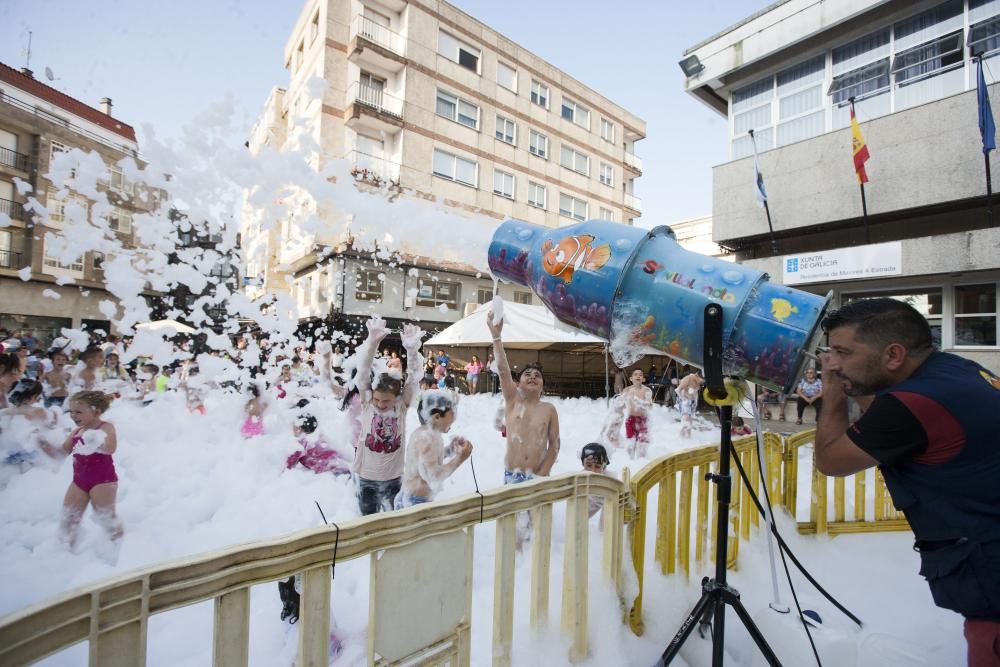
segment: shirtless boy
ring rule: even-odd
[[[501,342],[503,321],[495,322],[492,310],[487,316],[487,323],[492,335],[494,351],[505,405],[505,415],[507,447],[505,461],[505,484],[521,483],[537,476],[548,476],[554,464],[560,448],[559,423],[555,407],[551,404],[540,400],[544,384],[541,368],[536,365],[528,364],[521,373],[517,383],[513,380],[506,354]]]
[[[445,390],[429,390],[420,395],[417,412],[422,425],[410,435],[406,448],[402,485],[402,489],[395,501],[395,509],[400,509],[414,505],[433,501],[445,479],[451,475],[472,453],[472,444],[461,437],[454,437],[446,448],[443,438],[455,421],[456,414],[452,396]]]
[[[625,410],[627,417],[625,422],[626,436],[628,443],[628,450],[630,457],[645,457],[648,446],[648,412],[652,405],[652,390],[644,384],[645,380],[644,372],[640,369],[634,369],[630,376],[631,385],[622,391],[621,395],[625,403]]]

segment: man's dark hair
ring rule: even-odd
[[[313,415],[306,413],[301,413],[296,417],[295,424],[297,426],[306,434],[311,434],[315,432],[318,426],[317,420]]]
[[[844,326],[855,326],[855,336],[860,342],[880,348],[893,343],[901,344],[911,353],[928,353],[933,350],[934,345],[930,327],[925,317],[910,305],[901,301],[887,297],[860,300],[851,302],[825,317],[822,326],[827,333]]]

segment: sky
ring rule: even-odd
[[[283,48],[303,4],[292,0],[176,0],[166,3],[147,0],[1,0],[0,5],[0,62],[19,68],[25,65],[29,29],[32,33],[31,68],[39,80],[46,81],[46,66],[56,78],[51,85],[95,107],[103,96],[114,100],[114,116],[136,127],[141,146],[151,130],[158,139],[175,139],[197,114],[213,104],[229,99],[234,111],[233,124],[242,131],[233,142],[245,139],[272,87],[287,85],[288,75],[283,66]],[[683,91],[683,76],[677,64],[684,50],[762,8],[766,0],[669,3],[658,0],[633,0],[624,14],[609,18],[608,3],[595,0],[525,1],[453,0],[453,4],[647,121],[647,137],[635,149],[643,161],[643,176],[637,181],[636,192],[643,204],[642,226],[665,224],[711,213],[711,167],[727,160],[726,120]]]

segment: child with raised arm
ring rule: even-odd
[[[624,401],[626,414],[625,427],[628,444],[628,450],[630,457],[645,457],[648,446],[648,412],[652,405],[652,390],[644,384],[645,380],[644,372],[638,368],[633,370],[630,376],[630,385],[622,391],[621,396]]]
[[[422,357],[419,351],[423,332],[417,325],[404,325],[401,340],[407,355],[407,377],[405,383],[398,373],[382,372],[372,380],[371,369],[379,345],[388,333],[384,319],[375,316],[366,323],[370,334],[358,352],[358,366],[356,381],[361,399],[361,430],[356,448],[353,469],[356,481],[359,509],[362,515],[392,510],[394,499],[400,490],[404,464],[404,446],[406,414],[421,378]]]
[[[677,399],[682,423],[681,436],[685,438],[690,437],[693,425],[693,421],[697,410],[699,392],[704,381],[698,374],[692,373],[685,376],[679,383],[677,389]]]
[[[402,489],[395,502],[395,508],[400,509],[414,505],[433,501],[445,479],[451,475],[472,453],[472,444],[462,437],[454,437],[446,448],[442,434],[447,433],[455,420],[456,414],[453,398],[447,390],[430,390],[421,394],[417,410],[421,425],[410,436],[405,455]]]
[[[123,533],[123,527],[115,512],[118,479],[112,457],[118,447],[115,427],[109,422],[103,420],[102,416],[111,404],[111,396],[98,391],[81,391],[71,396],[68,402],[70,416],[77,426],[63,444],[64,453],[73,455],[73,479],[65,495],[61,531],[62,537],[72,549],[75,545],[79,524],[88,504],[92,504],[96,520],[103,526],[113,541],[120,539]]]
[[[494,351],[502,393],[505,401],[506,449],[504,483],[509,484],[524,482],[539,476],[548,476],[556,460],[560,446],[559,423],[558,415],[554,406],[541,400],[544,382],[541,366],[529,363],[522,371],[516,383],[512,377],[507,357],[501,341],[503,319],[496,320],[492,309],[487,316],[487,323],[492,335]]]

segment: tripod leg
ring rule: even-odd
[[[759,649],[760,649],[767,663],[772,667],[781,667],[781,663],[776,655],[769,645],[766,639],[738,598],[726,599],[726,603],[732,606]]]
[[[710,605],[720,605],[719,601],[714,597],[714,593],[706,590],[687,617],[656,664],[656,667],[662,667],[669,664],[678,654],[680,649]]]

